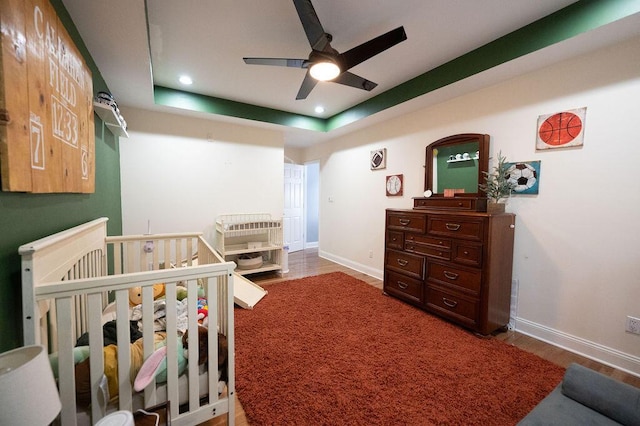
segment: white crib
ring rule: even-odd
[[[193,425],[227,413],[227,424],[233,425],[235,402],[234,370],[233,297],[233,262],[224,262],[198,233],[142,235],[113,237],[106,235],[107,218],[101,218],[21,246],[24,344],[42,344],[58,357],[58,383],[63,408],[59,420],[62,425],[94,423],[111,411],[120,410],[134,411],[169,400],[172,425]],[[176,293],[179,285],[187,288],[187,315],[190,347],[197,347],[198,325],[197,312],[198,290],[202,287],[208,303],[209,330],[217,330],[227,337],[228,351],[226,378],[222,385],[217,381],[222,373],[208,375],[206,371],[218,371],[218,332],[208,332],[209,359],[206,368],[197,366],[191,350],[186,371],[179,377],[177,345],[167,344],[167,382],[162,384],[153,383],[140,393],[133,392],[130,376],[131,358],[129,321],[117,321],[118,403],[107,401],[100,383],[104,378],[103,345],[103,310],[110,300],[114,300],[116,318],[130,318],[129,288],[142,286],[142,335],[145,360],[154,351],[153,284],[164,283],[166,294],[166,337],[180,335],[176,322]],[[85,332],[89,333],[91,405],[89,411],[77,409],[74,370],[74,348],[77,338]]]

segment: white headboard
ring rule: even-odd
[[[43,238],[19,247],[19,252],[22,258],[22,289],[23,329],[24,345],[41,344],[46,340],[46,336],[41,335],[41,319],[49,309],[48,302],[36,303],[37,288],[46,282],[55,282],[68,279],[86,278],[98,276],[103,276],[107,274],[106,256],[106,225],[109,218],[100,218]]]

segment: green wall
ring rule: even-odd
[[[95,153],[96,159],[95,194],[35,194],[4,192],[0,191],[0,353],[22,345],[21,298],[21,279],[19,246],[42,237],[102,216],[109,218],[108,231],[110,235],[121,234],[122,226],[120,188],[119,142],[103,124],[99,118],[95,115]],[[84,57],[93,74],[94,93],[108,89],[104,80],[83,43],[61,0],[50,0],[66,28]]]

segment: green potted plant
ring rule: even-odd
[[[479,184],[480,190],[484,191],[488,199],[487,212],[504,212],[505,208],[505,202],[511,194],[515,186],[513,182],[509,181],[509,175],[508,171],[509,167],[507,163],[506,157],[502,155],[500,150],[497,157],[498,162],[491,172],[482,172],[485,176],[485,184]]]

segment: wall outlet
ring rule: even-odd
[[[371,249],[369,252],[369,258],[373,258],[373,252]]]
[[[626,326],[625,329],[627,332],[640,335],[640,319],[635,317],[627,316]]]

